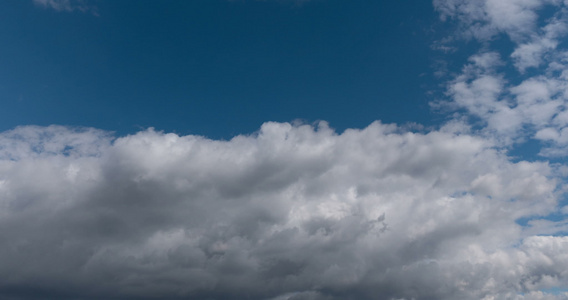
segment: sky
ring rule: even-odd
[[[9,0],[0,2],[0,264],[0,300],[68,299],[433,300],[568,300],[568,51],[568,0],[402,0],[398,1],[280,0],[111,1],[107,0]]]
[[[388,122],[431,122],[427,91],[432,88],[429,25],[437,17],[429,2],[407,3],[326,1],[302,2],[212,0],[206,1],[133,1],[54,2],[10,1],[1,4],[0,33],[4,42],[0,91],[4,100],[0,128],[4,131],[23,124],[45,125],[87,126],[128,134],[150,127],[166,131],[228,139],[237,134],[254,132],[265,121],[287,122],[298,119],[309,123],[324,119],[337,128],[364,127],[378,119]],[[90,11],[84,12],[72,7],[81,3]],[[61,8],[53,3],[65,3]]]

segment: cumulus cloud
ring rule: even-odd
[[[554,236],[563,224],[520,226],[517,221],[523,217],[535,220],[557,211],[559,184],[555,178],[556,168],[544,162],[512,162],[488,140],[451,130],[416,133],[376,122],[361,130],[349,129],[339,135],[323,121],[316,126],[266,122],[256,134],[237,136],[227,141],[162,133],[152,129],[117,138],[101,130],[60,127],[22,127],[0,134],[0,273],[5,274],[0,285],[0,295],[17,299],[70,298],[273,299],[566,299],[545,290],[568,284],[568,237]]]
[[[442,20],[452,19],[457,21],[460,29],[460,34],[467,38],[473,38],[483,40],[489,40],[499,33],[503,33],[509,36],[513,41],[521,42],[537,32],[537,24],[539,20],[539,11],[548,6],[563,6],[562,1],[556,0],[434,0],[433,3],[436,10],[440,12]]]
[[[496,72],[496,67],[502,65],[499,56],[496,52],[489,52],[475,55],[470,58],[470,63],[465,66],[461,74],[448,84],[447,94],[450,98],[450,104],[460,108],[466,109],[467,113],[481,119],[485,124],[485,132],[495,136],[504,144],[509,144],[524,138],[527,128],[533,130],[532,137],[543,140],[550,139],[563,143],[559,133],[567,124],[564,120],[564,111],[566,107],[566,92],[568,86],[564,76],[559,77],[543,75],[530,77],[515,85],[508,83],[505,73]]]
[[[565,35],[568,27],[564,15],[562,19],[558,18],[553,18],[552,20],[548,20],[548,24],[543,27],[540,35],[534,33],[529,41],[518,46],[511,55],[514,61],[514,65],[519,71],[523,72],[528,68],[533,67],[535,68],[540,66],[546,59],[545,55],[550,55],[558,46],[560,38]]]
[[[472,56],[462,70],[447,86],[447,106],[465,110],[466,115],[473,116],[473,122],[481,121],[484,135],[493,137],[505,146],[525,141],[530,138],[540,140],[544,146],[540,154],[546,156],[564,156],[568,154],[567,120],[568,94],[567,52],[562,40],[566,36],[568,27],[566,2],[555,0],[435,0],[434,5],[444,20],[450,19],[456,22],[458,30],[455,35],[445,40],[458,40],[462,38],[476,39],[482,43],[478,52]],[[513,49],[507,54],[508,49],[493,46],[493,41],[504,38],[505,35],[513,44]],[[515,68],[518,73],[512,72],[511,68]]]

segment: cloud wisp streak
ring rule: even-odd
[[[71,12],[75,11],[86,12],[91,12],[95,15],[97,15],[97,10],[95,6],[89,5],[86,0],[33,0],[34,4],[40,7],[52,9],[59,12]]]
[[[20,299],[101,297],[105,298],[280,299],[565,299],[565,294],[546,293],[541,290],[568,285],[568,238],[554,235],[567,229],[566,224],[543,220],[522,228],[516,220],[556,212],[559,183],[553,178],[557,168],[543,162],[512,162],[486,139],[444,130],[420,134],[376,122],[361,130],[348,130],[339,135],[322,122],[318,126],[265,123],[255,135],[237,136],[227,142],[195,136],[181,136],[148,130],[116,139],[102,130],[59,127],[22,127],[0,134],[0,241],[0,273],[6,274],[0,284],[0,294]]]

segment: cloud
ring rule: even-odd
[[[434,7],[440,14],[442,20],[452,19],[458,22],[460,32],[464,37],[482,40],[488,40],[500,33],[507,34],[513,41],[520,42],[535,34],[537,30],[537,24],[539,20],[539,11],[548,6],[563,6],[562,1],[554,0],[442,0],[433,0]]]
[[[557,49],[559,43],[559,39],[567,33],[568,25],[563,15],[563,19],[555,18],[548,21],[548,24],[543,27],[541,35],[533,35],[530,41],[524,43],[518,46],[511,55],[515,66],[519,71],[524,72],[528,67],[537,68],[542,65],[545,60],[546,60],[545,55],[550,55],[553,51]]]
[[[568,53],[562,41],[568,32],[568,19],[566,2],[555,0],[487,0],[481,1],[459,0],[434,0],[434,6],[440,13],[443,20],[452,19],[457,25],[457,30],[454,35],[444,40],[456,42],[461,39],[476,39],[481,42],[478,52],[471,57],[460,73],[447,83],[447,102],[435,103],[434,107],[449,107],[455,110],[460,110],[470,117],[471,122],[482,127],[481,133],[487,137],[491,136],[503,146],[509,146],[533,139],[541,141],[543,146],[540,154],[546,156],[564,156],[568,154],[567,116],[568,100],[568,74],[566,70]],[[507,37],[512,43],[513,49],[495,46],[495,41]]]
[[[265,122],[257,133],[224,141],[156,132],[152,129],[117,138],[101,130],[60,127],[19,127],[0,135],[0,273],[6,274],[0,284],[0,296],[18,299],[75,298],[273,299],[564,299],[545,289],[568,285],[568,237],[554,236],[563,224],[521,227],[517,222],[520,217],[537,219],[557,211],[558,183],[554,167],[542,162],[512,162],[488,140],[450,130],[416,133],[376,122],[362,130],[350,129],[338,135],[323,122],[315,126]],[[548,235],[539,236],[541,227]]]
[[[96,7],[89,5],[86,0],[33,0],[33,3],[38,6],[45,8],[49,8],[53,9],[57,11],[62,11],[71,12],[75,11],[88,12],[90,11],[97,16]]]

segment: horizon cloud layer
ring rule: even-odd
[[[568,224],[539,218],[558,211],[559,182],[555,178],[562,169],[544,162],[511,162],[505,153],[496,149],[487,139],[444,129],[423,134],[376,122],[361,130],[349,129],[339,135],[322,121],[316,126],[268,122],[254,135],[240,135],[226,141],[145,130],[132,135],[116,138],[104,131],[53,126],[24,126],[0,134],[0,240],[5,241],[0,251],[0,273],[6,274],[0,284],[0,294],[18,299],[86,298],[259,299],[565,299],[568,294],[542,292],[568,283],[568,237],[555,235],[566,230]],[[526,226],[520,226],[518,219],[535,218]]]

